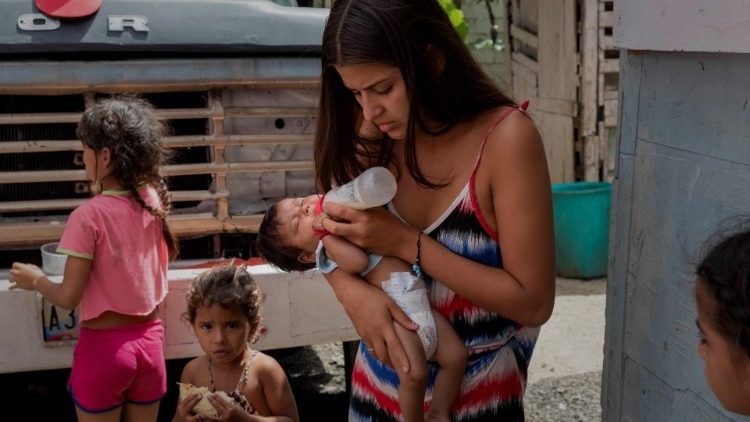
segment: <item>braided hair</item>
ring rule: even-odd
[[[226,309],[236,306],[240,307],[242,313],[248,320],[250,327],[248,341],[253,342],[257,341],[259,334],[261,292],[255,280],[249,273],[245,264],[237,268],[233,263],[204,271],[194,279],[186,296],[187,304],[187,310],[182,317],[192,325],[195,321],[197,309],[202,306],[210,306],[217,304]]]
[[[167,244],[170,259],[175,259],[178,253],[178,242],[166,219],[171,209],[166,182],[160,174],[159,170],[162,165],[166,164],[168,157],[167,149],[162,145],[162,137],[168,132],[167,127],[157,119],[153,107],[146,101],[134,96],[118,96],[100,100],[93,106],[84,112],[76,131],[77,137],[88,147],[98,152],[104,148],[110,149],[112,162],[112,174],[124,188],[132,193],[134,198],[144,209],[161,220],[163,234]],[[153,186],[159,197],[162,207],[156,208],[148,205],[138,192],[138,187],[145,183]]]
[[[712,247],[697,267],[698,287],[703,289],[715,302],[714,312],[711,317],[713,325],[719,333],[736,345],[746,356],[750,357],[750,230],[746,229],[731,235],[722,237],[718,243]]]

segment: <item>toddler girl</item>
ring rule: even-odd
[[[205,354],[190,361],[183,370],[180,382],[208,388],[213,392],[224,391],[232,398],[232,403],[213,394],[207,398],[218,414],[218,421],[299,421],[295,400],[283,369],[272,357],[251,348],[249,344],[257,340],[260,317],[259,311],[261,294],[256,283],[244,265],[238,268],[231,264],[207,270],[194,280],[187,295],[187,310],[184,317],[192,326],[199,343]],[[184,398],[178,403],[174,422],[200,420],[194,413],[193,408],[202,398],[199,393]]]
[[[750,229],[725,238],[713,247],[697,267],[697,281],[695,289],[695,297],[698,316],[697,323],[701,338],[698,351],[704,362],[705,375],[709,385],[721,403],[727,410],[750,416]]]
[[[84,112],[76,133],[83,145],[83,159],[87,176],[96,195],[71,213],[57,251],[68,256],[61,284],[51,282],[39,268],[30,264],[14,263],[10,272],[12,287],[38,291],[50,302],[66,309],[74,309],[80,304],[81,331],[74,355],[68,389],[75,404],[79,421],[122,419],[132,421],[156,420],[160,400],[166,391],[166,374],[163,350],[163,327],[157,316],[157,307],[167,294],[167,262],[177,254],[177,242],[170,230],[166,220],[169,203],[166,186],[158,170],[165,161],[166,153],[160,141],[165,128],[157,119],[151,106],[145,101],[130,96],[102,100]]]

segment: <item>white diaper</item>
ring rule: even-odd
[[[437,332],[435,322],[429,302],[426,287],[422,279],[414,276],[408,272],[394,272],[390,274],[390,279],[382,282],[382,288],[419,327],[417,333],[423,345],[426,359],[430,359],[435,352],[437,345]]]

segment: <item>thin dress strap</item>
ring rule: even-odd
[[[507,109],[496,119],[486,132],[478,152],[469,182],[469,190],[471,201],[475,210],[478,221],[491,238],[497,241],[498,239],[497,233],[493,230],[481,212],[475,190],[475,178],[482,156],[483,150],[491,132],[509,115],[515,111],[519,111],[528,116],[527,109],[529,104],[529,100],[524,100],[520,106]]]
[[[234,401],[237,404],[241,407],[248,413],[252,415],[257,415],[257,411],[254,407],[244,395],[241,388],[247,384],[248,376],[248,368],[255,358],[258,352],[257,350],[251,349],[248,346],[248,350],[252,350],[251,356],[243,364],[243,371],[234,390],[228,394]],[[211,360],[209,357],[208,362],[208,368],[211,392],[216,392],[211,369]]]
[[[530,102],[526,100],[521,103],[519,107],[510,108],[504,111],[493,123],[488,129],[485,134],[484,138],[480,146],[471,177],[473,178],[478,168],[479,164],[481,160],[483,149],[491,132],[510,114],[515,111],[519,111],[527,115],[528,115],[526,111]]]
[[[248,369],[251,364],[257,355],[258,351],[256,350],[252,350],[252,354],[244,364],[243,372],[234,391],[229,394],[235,401],[241,407],[250,415],[258,415],[257,411],[252,404],[243,393],[243,389],[246,385],[248,380]]]
[[[242,375],[241,376],[236,387],[235,386],[235,391],[241,392],[244,385],[246,385],[248,377],[248,368],[255,358],[257,354],[257,350],[252,350],[252,354],[243,365],[244,366]]]

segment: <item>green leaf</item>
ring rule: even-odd
[[[468,25],[465,20],[464,13],[460,10],[456,9],[451,11],[449,15],[451,22],[461,38],[463,41],[468,33]]]
[[[451,10],[455,9],[455,6],[452,0],[439,0],[440,5],[446,10],[446,12],[450,13]]]
[[[465,17],[462,11],[456,7],[452,0],[439,0],[440,4],[447,13],[452,25],[462,40],[466,40],[465,39],[468,33],[468,25],[466,21],[465,22]]]

